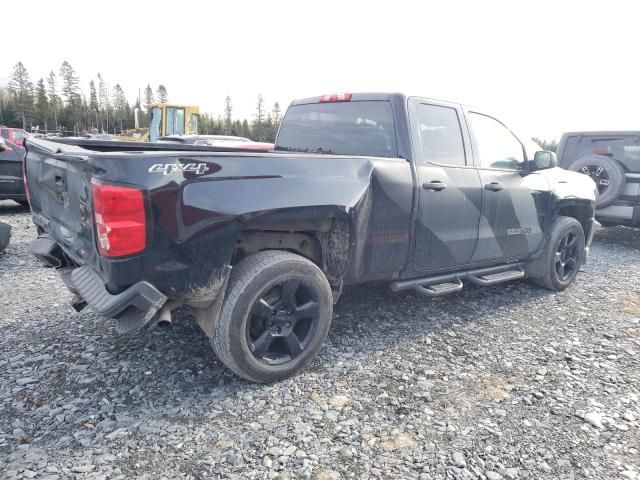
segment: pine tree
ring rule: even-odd
[[[232,104],[230,96],[227,96],[225,100],[224,115],[224,131],[225,135],[231,135],[232,125]]]
[[[90,122],[91,126],[98,127],[98,122],[99,106],[97,93],[94,81],[91,79],[89,86],[89,103],[88,107],[90,116]],[[95,126],[93,121],[95,117]]]
[[[274,124],[278,127],[282,119],[281,109],[279,103],[280,102],[275,102],[272,111],[272,117]]]
[[[62,93],[69,105],[77,105],[81,104],[81,97],[79,85],[79,79],[71,65],[66,61],[64,61],[60,70],[60,74],[62,81]]]
[[[57,93],[57,81],[55,73],[51,70],[47,78],[47,93],[50,105],[53,113],[54,121],[54,128],[57,129],[58,125],[58,111],[60,99]]]
[[[113,103],[115,116],[115,120],[119,122],[120,126],[120,131],[124,130],[124,123],[127,117],[127,113],[130,107],[127,102],[126,97],[122,88],[119,84],[116,84],[113,90]]]
[[[110,123],[109,122],[110,106],[110,102],[107,84],[100,73],[98,73],[98,101],[102,119],[101,120],[100,130],[104,132],[109,130]]]
[[[22,62],[18,62],[15,66],[8,83],[8,87],[9,91],[14,97],[18,118],[22,124],[22,128],[26,130],[27,118],[30,116],[33,109],[33,85],[30,80],[28,73]]]
[[[49,103],[43,78],[40,78],[37,83],[36,92],[36,120],[38,127],[43,126],[45,131],[47,131],[47,120],[49,109]]]
[[[241,126],[241,132],[240,136],[252,139],[253,135],[247,119],[244,119]]]
[[[533,142],[534,142],[538,145],[539,145],[542,150],[552,151],[555,152],[557,148],[558,144],[556,140],[553,139],[549,141],[535,137],[532,137]]]
[[[236,136],[241,136],[243,135],[242,128],[242,124],[239,119],[232,122],[231,133],[231,135]]]
[[[261,94],[259,94],[257,99],[255,119],[252,127],[253,133],[255,140],[260,141],[265,141],[265,119],[264,100]]]
[[[144,106],[145,110],[149,111],[151,105],[155,103],[155,100],[151,86],[148,84],[145,89],[144,94]]]
[[[68,61],[64,61],[60,70],[60,75],[62,83],[61,91],[66,103],[63,113],[63,123],[69,131],[71,128],[77,134],[81,132],[83,111],[82,98],[79,86],[79,79],[73,68]]]
[[[157,97],[158,103],[167,103],[168,101],[167,89],[164,85],[160,84],[158,87],[157,92]]]

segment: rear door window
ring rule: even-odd
[[[387,101],[354,101],[349,102],[321,103],[294,105],[289,108],[282,122],[277,140],[275,150],[346,155],[389,157],[397,157],[397,149],[395,129],[391,104]]]
[[[426,161],[434,163],[456,166],[466,166],[466,160],[459,118],[455,109],[448,107],[425,104],[419,104],[418,109],[418,120],[423,154]]]

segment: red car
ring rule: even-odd
[[[15,128],[0,126],[0,135],[6,140],[16,145],[23,147],[24,145],[24,139],[28,137],[28,133],[24,130],[19,128]]]

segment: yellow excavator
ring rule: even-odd
[[[194,135],[198,134],[198,123],[200,115],[198,106],[177,105],[169,104],[155,104],[150,106],[149,111],[149,128],[137,128],[128,130],[119,135],[112,138],[113,140],[128,141],[157,142],[160,137],[171,135]]]

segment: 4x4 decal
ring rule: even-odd
[[[179,164],[172,163],[168,164],[155,164],[150,167],[148,171],[150,173],[161,173],[164,175],[169,175],[175,172],[191,172],[197,175],[202,175],[210,170],[206,163],[195,163]]]

